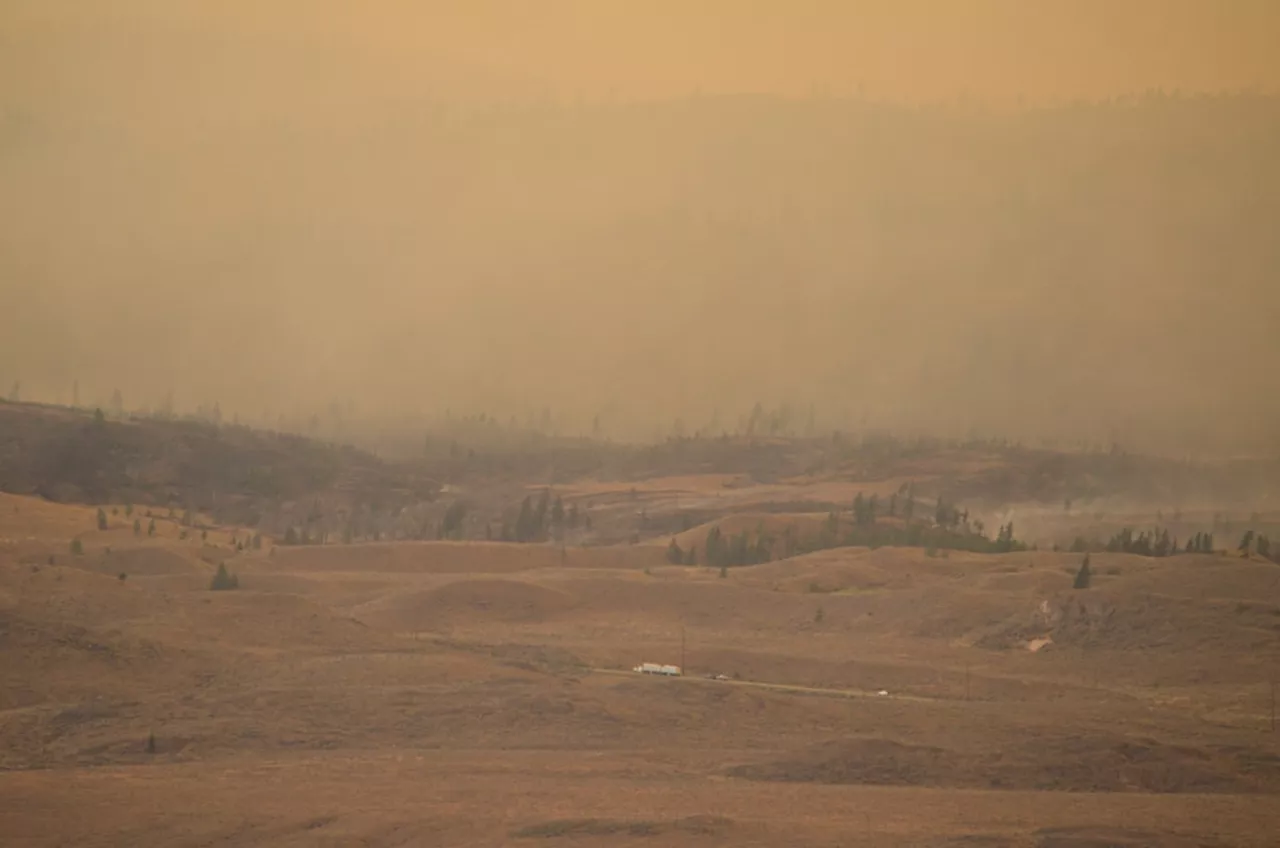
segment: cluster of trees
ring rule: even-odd
[[[531,496],[526,496],[522,502],[518,516],[513,526],[504,520],[499,535],[499,541],[523,543],[544,542],[551,538],[561,540],[566,529],[575,529],[581,526],[591,530],[590,517],[583,514],[575,503],[566,508],[561,496],[557,495],[552,502],[549,491],[544,490],[535,505]]]
[[[438,539],[453,539],[461,537],[464,529],[464,521],[469,510],[467,504],[462,501],[454,501],[446,510],[438,530]]]
[[[1212,553],[1214,550],[1214,537],[1212,533],[1203,533],[1199,532],[1187,540],[1185,551],[1187,553]],[[1176,554],[1177,546],[1176,538],[1172,544],[1172,549]]]
[[[249,549],[258,550],[262,549],[263,539],[261,533],[255,533],[242,540],[238,539],[233,533],[231,540],[237,551],[241,551]]]
[[[758,528],[753,541],[745,529],[733,537],[724,536],[719,527],[713,527],[709,533],[705,544],[706,564],[722,568],[726,567],[759,564],[773,560],[773,537],[764,531],[763,527]]]
[[[295,526],[289,526],[281,540],[282,545],[290,546],[301,545],[324,544],[327,540],[327,533],[319,531],[313,535],[309,526],[304,525],[300,532]],[[344,534],[344,539],[348,538]]]
[[[719,527],[713,527],[708,534],[705,545],[705,564],[723,570],[729,567],[750,565],[768,562],[773,559],[774,538],[760,527],[753,536],[744,530],[733,536],[726,536]],[[681,565],[697,565],[699,561],[697,547],[693,544],[685,551],[673,536],[667,551],[667,558],[670,563]]]
[[[1208,554],[1216,551],[1215,538],[1213,532],[1198,532],[1188,538],[1183,545],[1165,529],[1159,528],[1135,534],[1131,528],[1123,528],[1108,540],[1105,545],[1098,542],[1091,543],[1078,536],[1069,549],[1073,552],[1084,552],[1094,550],[1129,553],[1150,557],[1162,557],[1194,553]],[[1236,549],[1243,555],[1254,553],[1270,560],[1272,551],[1270,539],[1251,530],[1247,530]]]
[[[831,513],[810,550],[842,546],[921,546],[929,548],[964,550],[979,552],[1007,552],[1025,549],[1025,545],[1015,540],[1013,524],[1002,525],[994,541],[986,538],[981,520],[971,520],[968,511],[939,497],[935,509],[933,526],[915,521],[916,503],[914,485],[907,483],[888,499],[882,511],[880,499],[874,494],[868,497],[859,492],[852,504],[853,524],[842,533],[839,513]],[[880,514],[897,520],[887,523],[877,523]]]
[[[891,524],[884,523],[860,526],[855,523],[841,534],[839,530],[839,517],[832,512],[818,537],[807,544],[801,543],[796,553],[842,546],[877,547],[923,547],[928,549],[955,550],[983,553],[999,553],[1025,550],[1027,545],[1014,539],[1012,523],[1003,526],[996,540],[990,539],[968,527],[929,526],[923,523]]]
[[[1266,559],[1271,559],[1272,550],[1269,538],[1264,535],[1257,534],[1252,530],[1247,530],[1243,536],[1237,549],[1242,555],[1247,556],[1252,552]]]
[[[1176,539],[1171,539],[1166,529],[1141,533],[1135,537],[1130,529],[1126,528],[1113,536],[1106,548],[1111,552],[1123,552],[1155,557],[1175,555],[1179,553],[1213,553],[1213,534],[1199,532],[1187,540],[1185,548],[1179,549]],[[1269,559],[1271,554],[1270,539],[1249,530],[1244,534],[1237,549],[1246,557],[1252,552]],[[1092,578],[1090,557],[1087,551],[1073,583],[1074,589],[1088,589]],[[1083,539],[1077,539],[1077,544],[1083,544]]]
[[[1113,553],[1128,553],[1150,557],[1164,557],[1187,553],[1211,553],[1215,550],[1213,533],[1199,532],[1187,539],[1185,545],[1180,545],[1176,537],[1172,537],[1167,529],[1159,528],[1137,533],[1126,527],[1115,534],[1104,544],[1096,541],[1091,543],[1081,536],[1077,536],[1069,550],[1078,553],[1101,550]]]
[[[696,545],[691,545],[687,551],[682,549],[675,538],[673,537],[667,551],[667,559],[669,563],[677,565],[696,565],[698,561]]]
[[[1135,536],[1131,528],[1123,528],[1108,541],[1105,549],[1109,552],[1125,552],[1151,557],[1164,557],[1180,552],[1176,538],[1171,539],[1167,530],[1158,529],[1148,532],[1144,531]],[[1212,536],[1203,541],[1198,534],[1196,544],[1207,543],[1211,550]]]
[[[867,526],[875,523],[878,516],[882,514],[892,518],[900,518],[905,522],[910,522],[914,518],[916,503],[913,484],[905,484],[882,505],[877,495],[873,494],[868,497],[859,492],[854,499],[852,506],[854,521],[858,526]],[[938,508],[937,523],[944,526],[953,526],[959,522],[960,514],[948,509],[940,498]],[[967,512],[963,514],[966,522],[968,517]]]
[[[778,538],[767,532],[762,524],[752,535],[744,530],[733,536],[725,536],[718,527],[713,527],[706,540],[703,564],[721,568],[761,563],[815,551],[841,547],[921,547],[931,550],[957,550],[981,553],[1000,553],[1026,550],[1026,545],[1016,540],[1012,522],[1001,526],[995,539],[989,539],[978,530],[980,523],[970,521],[967,512],[943,503],[942,511],[945,521],[934,524],[912,521],[907,517],[914,508],[914,498],[910,495],[900,501],[897,494],[888,500],[890,515],[903,517],[902,521],[876,522],[880,500],[859,494],[854,500],[852,522],[843,521],[839,512],[830,512],[816,536],[803,539],[793,526],[788,526]],[[696,546],[684,551],[673,537],[668,549],[668,561],[677,564],[697,564]]]

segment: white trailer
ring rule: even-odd
[[[645,674],[653,674],[667,676],[681,676],[681,670],[678,666],[652,663],[643,663],[633,668],[633,672]]]

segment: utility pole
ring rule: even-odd
[[[966,661],[965,680],[965,701],[970,701],[970,682],[971,678],[970,671],[970,663]]]
[[[1270,681],[1270,729],[1273,734],[1276,732],[1276,684],[1273,676]]]

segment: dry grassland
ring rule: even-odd
[[[1025,846],[1271,846],[1280,832],[1280,737],[1271,731],[1270,680],[1280,659],[1280,567],[1226,556],[1094,556],[1094,587],[1071,589],[1077,556],[1042,552],[934,557],[909,549],[838,549],[727,572],[667,564],[658,544],[590,548],[488,543],[396,543],[235,551],[225,527],[201,545],[162,517],[156,538],[137,538],[120,515],[105,532],[94,529],[95,510],[3,496],[0,513],[0,844],[27,846],[488,845]],[[684,663],[684,679],[647,679],[627,670],[640,661]],[[210,592],[208,582],[220,561],[240,577],[240,591]],[[82,539],[83,555],[66,552],[72,538]]]

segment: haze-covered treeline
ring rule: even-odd
[[[1280,98],[1247,95],[1185,98],[1157,94],[1110,102],[1008,111],[887,105],[863,101],[714,97],[643,103],[466,107],[420,98],[278,103],[271,120],[252,119],[226,95],[149,114],[95,108],[79,113],[29,107],[0,109],[0,174],[12,188],[0,201],[0,268],[7,296],[0,320],[0,384],[22,383],[24,398],[68,400],[75,380],[87,403],[121,389],[133,406],[220,404],[225,415],[271,424],[347,408],[365,429],[440,410],[538,423],[549,409],[563,432],[642,438],[675,431],[733,432],[754,403],[815,411],[816,427],[1098,440],[1173,451],[1275,448],[1280,396],[1266,378],[1277,367],[1280,256]]]

